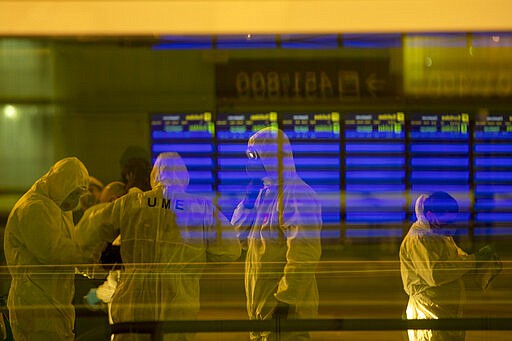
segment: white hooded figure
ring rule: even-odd
[[[189,174],[183,161],[177,153],[167,152],[159,155],[151,172],[151,182],[152,190],[144,192],[139,191],[131,192],[98,210],[80,221],[76,233],[76,238],[83,249],[94,254],[97,260],[106,242],[112,242],[120,233],[121,239],[121,255],[124,265],[117,287],[111,301],[111,313],[113,322],[184,320],[195,319],[199,310],[199,280],[206,261],[234,261],[240,257],[241,248],[233,228],[227,219],[209,200],[185,192],[189,182]],[[149,340],[149,334],[117,334],[115,340]],[[194,336],[189,334],[167,334],[164,340],[189,340]]]
[[[80,196],[87,191],[89,179],[88,171],[79,159],[73,157],[60,160],[19,199],[10,213],[6,227],[4,245],[6,258],[12,278],[8,299],[8,305],[13,336],[17,340],[73,340],[75,312],[72,302],[74,291],[74,264],[86,263],[89,259],[80,252],[77,244],[72,240],[73,224],[71,210],[77,206]]]
[[[269,319],[277,316],[287,318],[313,318],[317,315],[319,298],[315,274],[316,268],[321,255],[321,240],[320,235],[322,223],[321,208],[315,192],[297,175],[290,143],[285,133],[276,128],[264,128],[253,135],[248,142],[248,172],[252,178],[260,178],[264,185],[254,197],[254,203],[247,204],[247,196],[237,207],[231,220],[237,229],[243,245],[247,247],[247,254],[245,264],[245,286],[248,315],[251,320]],[[251,340],[271,340],[277,338],[281,340],[309,340],[309,333],[282,333],[275,335],[269,332],[250,332]]]
[[[424,319],[457,318],[462,317],[462,310],[465,299],[465,288],[462,276],[475,268],[475,255],[469,255],[457,246],[451,234],[454,230],[449,225],[456,220],[458,205],[454,198],[444,192],[436,192],[429,196],[423,194],[417,199],[415,207],[417,221],[413,224],[402,242],[400,249],[400,261],[401,275],[405,292],[410,296],[406,312],[408,319]],[[408,334],[411,341],[464,340],[465,336],[464,331],[439,330],[409,330]]]

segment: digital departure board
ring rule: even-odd
[[[246,152],[248,139],[255,133],[263,128],[271,126],[277,127],[277,113],[273,112],[255,112],[251,113],[218,113],[216,119],[216,123],[218,178],[217,191],[218,189],[218,204],[222,212],[229,218],[230,218],[236,206],[242,199],[249,181],[245,166],[247,162]]]
[[[330,140],[335,139],[339,140],[340,136],[340,116],[338,112],[321,112],[317,113],[283,113],[279,115],[281,128],[290,139],[305,139],[309,141],[313,141],[316,139],[325,139]]]
[[[336,112],[284,112],[279,114],[279,125],[289,138],[291,143],[297,172],[302,179],[315,190],[322,206],[322,217],[323,221],[322,236],[330,238],[339,238],[340,210],[340,114]]]
[[[344,115],[345,157],[345,189],[346,193],[345,206],[346,215],[345,219],[347,227],[346,236],[353,237],[392,236],[399,237],[402,233],[402,224],[406,217],[406,186],[404,112],[381,112],[379,113],[349,113]]]
[[[512,220],[512,113],[484,112],[475,116],[474,129],[473,159],[474,175],[474,187],[475,235],[497,235],[512,234],[511,224]]]
[[[345,116],[345,138],[358,140],[365,139],[373,140],[382,139],[403,139],[405,134],[404,127],[404,113],[400,112],[396,113],[383,113],[379,114],[373,113],[367,113],[349,114]]]
[[[430,194],[437,191],[446,191],[458,200],[460,212],[459,216],[461,222],[468,222],[470,215],[470,160],[469,145],[470,141],[469,126],[469,113],[439,113],[409,113],[409,153],[410,157],[409,172],[409,179],[411,195],[411,212],[416,198],[423,193]]]
[[[476,116],[475,121],[474,137],[478,140],[486,140],[500,143],[508,140],[512,142],[512,114],[490,113],[484,113]]]
[[[273,112],[267,113],[232,113],[228,114],[224,113],[219,113],[216,120],[217,130],[217,139],[222,140],[243,140],[247,141],[254,133],[266,127],[273,126],[277,127],[277,113]]]
[[[189,172],[190,177],[190,181],[187,191],[192,192],[199,192],[209,196],[213,194],[213,188],[215,181],[215,153],[213,140],[215,131],[214,123],[210,112],[205,112],[201,113],[179,113],[151,114],[151,127],[152,151],[153,163],[160,152],[178,152],[183,159]]]
[[[344,238],[373,238],[402,237],[405,227],[415,220],[414,203],[419,194],[430,194],[436,191],[446,191],[457,199],[460,209],[459,224],[473,228],[474,236],[512,235],[512,113],[483,110],[479,113],[429,111],[413,112],[387,111],[358,112],[316,111],[282,111],[198,113],[164,113],[151,115],[152,160],[161,152],[174,151],[181,154],[190,172],[189,192],[198,192],[212,198],[229,219],[236,206],[244,196],[249,179],[245,169],[247,162],[246,150],[249,138],[264,127],[278,127],[286,133],[290,140],[298,175],[317,192],[321,204],[323,224],[322,238],[338,238],[344,233]],[[468,229],[457,233],[468,233]]]
[[[412,113],[408,115],[410,119],[410,130],[409,135],[411,139],[422,140],[443,140],[448,141],[459,140],[464,141],[468,140],[469,115],[466,113],[432,113]]]

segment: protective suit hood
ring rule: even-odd
[[[425,201],[428,197],[429,196],[425,194],[421,194],[417,199],[415,205],[415,213],[417,218],[417,222],[424,226],[429,227],[430,225],[427,219],[424,214],[424,205]]]
[[[185,164],[179,154],[175,152],[167,152],[159,154],[151,171],[151,186],[153,189],[159,186],[171,187],[175,190],[181,191],[185,191],[189,183],[189,174]]]
[[[284,132],[277,128],[272,127],[268,127],[262,129],[251,136],[248,142],[248,149],[251,149],[257,152],[269,177],[275,182],[279,177],[279,166],[278,157],[281,157],[282,163],[282,178],[285,182],[298,177],[296,170],[290,141]]]
[[[32,189],[36,192],[50,198],[54,202],[59,206],[61,205],[68,195],[78,188],[87,191],[89,183],[89,175],[87,170],[83,163],[76,157],[69,157],[60,160],[51,167],[50,170],[33,185]]]
[[[415,205],[415,211],[417,219],[416,225],[418,225],[430,229],[432,233],[449,236],[453,236],[456,231],[455,227],[448,225],[444,223],[438,226],[439,222],[434,222],[428,219],[427,218],[424,212],[425,204],[426,200],[430,198],[427,194],[421,194],[417,199]]]

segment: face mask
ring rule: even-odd
[[[262,162],[261,163],[261,159],[248,159],[246,165],[246,172],[248,176],[249,177],[255,179],[260,179],[260,180],[267,176],[267,174]]]
[[[443,221],[440,225],[442,233],[447,236],[454,236],[456,232],[457,228],[457,222],[454,220],[446,220],[448,221]]]
[[[84,190],[78,189],[70,193],[66,198],[61,204],[61,209],[65,211],[73,210],[73,209],[77,207],[81,196]]]
[[[92,193],[88,192],[87,193],[81,196],[80,199],[80,203],[83,209],[84,208],[88,208],[96,204],[97,202],[96,198]]]
[[[428,216],[427,218],[434,232],[440,235],[450,236],[454,235],[456,231],[456,227],[455,223],[451,222],[441,222],[437,216],[436,215],[429,212]]]
[[[267,176],[267,173],[259,155],[256,151],[252,150],[248,150],[246,153],[248,159],[246,163],[246,172],[249,178],[256,179],[260,179],[260,180]]]

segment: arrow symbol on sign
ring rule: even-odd
[[[372,97],[376,97],[376,96],[375,92],[382,89],[386,82],[382,80],[377,79],[376,75],[377,74],[373,73],[365,80],[367,87],[368,91],[371,95]]]

